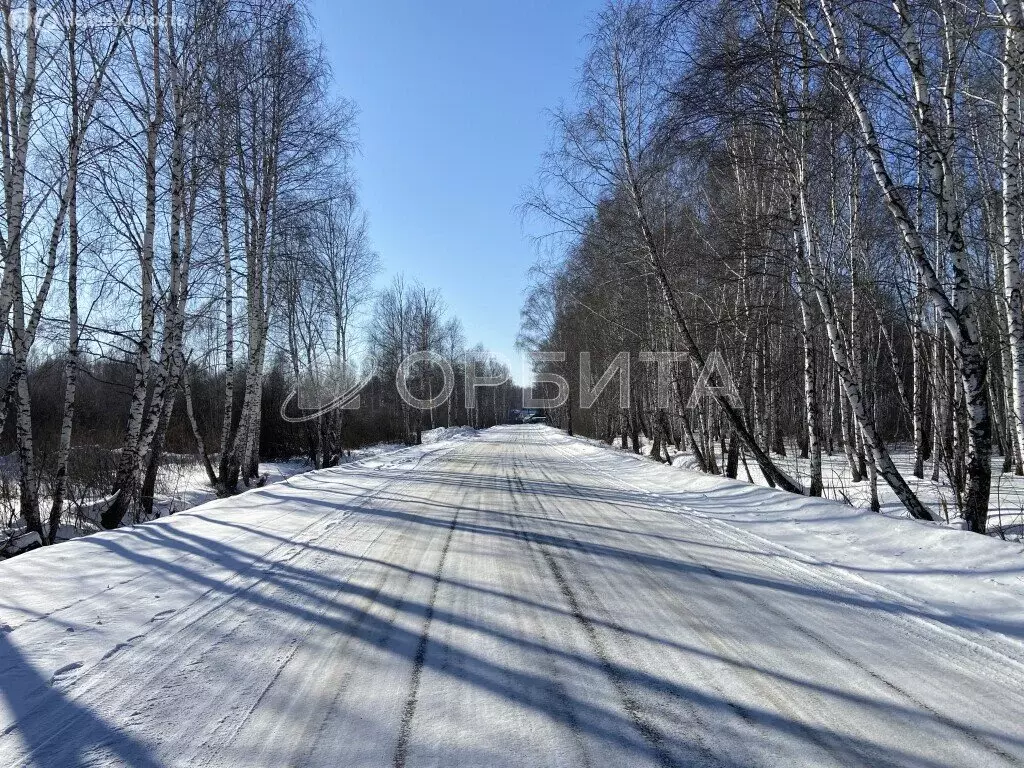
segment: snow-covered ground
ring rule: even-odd
[[[0,765],[267,766],[444,766],[844,765],[957,766],[1024,765],[1024,564],[1020,545],[668,467],[540,426],[516,426],[446,439],[289,480],[125,530],[105,532],[0,563]]]
[[[189,509],[215,499],[216,495],[208,480],[204,468],[191,457],[182,457],[186,462],[169,462],[162,467],[159,474],[158,493],[154,507],[158,517]],[[310,463],[306,458],[298,457],[287,461],[261,462],[259,473],[267,477],[266,485],[273,484],[310,470]],[[339,464],[343,465],[376,457],[406,448],[402,443],[380,443],[353,450],[341,457]],[[469,427],[446,428],[439,427],[422,433],[422,443],[428,444],[442,440],[470,436],[476,431]]]
[[[159,518],[191,508],[216,499],[216,494],[208,479],[204,469],[193,455],[171,455],[165,457],[165,462],[158,472],[154,503],[154,517]],[[101,512],[109,503],[109,497],[91,495],[85,498],[70,500],[58,538],[62,542],[100,531],[99,518]],[[0,560],[6,543],[17,541],[24,533],[24,525],[18,514],[16,495],[16,465],[10,456],[0,463],[0,473],[5,473],[10,480],[7,486],[12,498],[7,499],[6,521],[0,520]],[[291,460],[261,462],[259,472],[270,485],[310,470],[308,459],[299,457]],[[400,443],[380,443],[351,451],[340,459],[342,465],[361,461],[406,448]],[[466,427],[438,428],[422,434],[424,444],[473,434],[474,429]],[[41,509],[48,509],[50,499],[43,497],[40,503]]]
[[[1002,538],[1019,540],[1024,538],[1024,477],[1002,471],[1002,458],[993,456],[989,527],[990,535]],[[944,471],[940,471],[939,481],[931,481],[933,464],[926,461],[924,479],[913,477],[913,452],[904,446],[895,446],[890,449],[896,466],[920,499],[942,519],[947,520],[950,526],[960,528],[963,523],[956,505],[955,494],[948,481]],[[852,482],[850,470],[845,454],[839,451],[831,455],[823,454],[823,497],[866,509],[870,508],[870,484],[866,479],[856,483]],[[788,445],[786,456],[771,455],[779,467],[806,486],[809,482],[809,460],[800,457],[796,446]],[[883,480],[878,478],[878,495],[882,514],[891,517],[908,517],[906,510]],[[677,451],[671,445],[669,451],[674,467],[690,470],[697,466],[690,451]],[[755,462],[748,460],[746,469],[741,463],[737,476],[743,480],[751,479],[759,485],[768,485]],[[651,448],[650,441],[642,438],[641,453],[649,456]],[[715,458],[722,467],[721,455]],[[620,446],[617,439],[613,445]]]

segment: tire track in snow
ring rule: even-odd
[[[364,626],[371,617],[390,575],[385,569],[378,569],[378,574],[373,586],[366,595],[361,598],[360,607],[354,606],[351,612],[357,617],[352,624],[348,636],[331,651],[332,655],[340,656],[346,652],[352,639],[361,639],[382,650],[389,648],[392,639],[391,632],[400,613],[405,605],[404,597],[396,600],[381,620],[382,626],[377,628],[369,639],[364,638]],[[354,669],[348,669],[336,683],[333,695],[315,727],[306,730],[312,735],[303,738],[307,745],[306,750],[300,755],[301,759],[297,764],[308,764],[313,762],[313,752],[330,728],[332,717],[338,705],[348,693],[349,686],[355,674]],[[411,568],[404,578],[402,594],[406,592],[414,574]],[[399,560],[396,551],[399,540],[396,536],[391,553],[395,553],[395,561]]]
[[[559,589],[569,606],[573,618],[585,633],[594,652],[615,689],[624,710],[633,726],[657,755],[659,764],[666,767],[675,766],[675,762],[664,746],[665,737],[655,726],[647,721],[642,712],[640,705],[629,692],[625,681],[611,663],[607,652],[593,624],[583,611],[574,592],[557,561],[551,553],[541,546],[540,550]]]
[[[560,674],[542,621],[536,621],[534,626],[544,653],[543,660],[545,676],[549,681],[548,691],[557,702],[558,709],[565,721],[574,745],[578,751],[582,763],[585,768],[592,768],[579,720],[572,705],[572,701],[564,686],[559,678]],[[512,512],[505,514],[509,522],[509,528],[516,539],[521,542],[532,552],[536,552],[524,530],[518,525],[518,518],[522,511],[516,490],[517,485],[522,486],[516,473],[517,463],[513,457],[512,462],[512,475],[506,474],[507,485],[512,505]]]
[[[667,768],[676,766],[676,762],[665,745],[667,739],[656,726],[648,720],[639,701],[629,690],[628,682],[612,662],[594,624],[583,610],[577,596],[557,559],[541,542],[526,529],[521,529],[520,533],[527,541],[538,549],[569,608],[570,613],[576,623],[582,630],[604,673],[612,685],[629,722],[656,756],[659,764]],[[513,463],[514,482],[520,492],[526,495],[526,490],[518,471],[517,465]]]
[[[433,575],[433,583],[415,656],[408,697],[405,703],[400,724],[398,739],[394,752],[393,763],[394,768],[404,768],[407,759],[412,727],[427,649],[430,638],[430,630],[434,615],[434,608],[441,581],[441,577],[458,519],[459,510],[456,508],[445,539],[438,563]]]
[[[209,764],[215,761],[218,748],[232,743],[275,686],[303,643],[307,642],[315,632],[315,622],[311,622],[290,644],[286,655],[278,661],[276,671],[241,717],[223,723],[210,733],[190,759],[189,764]],[[384,525],[360,553],[345,555],[351,562],[342,575],[336,574],[338,586],[315,611],[317,619],[323,619],[330,607],[344,591],[355,572],[364,564],[367,553],[387,538],[391,539],[390,549],[380,558],[400,560],[396,550],[401,541],[395,520]],[[357,603],[344,611],[349,617],[346,638],[332,649],[334,654],[342,655],[353,638],[359,638],[365,622],[369,619],[388,580],[388,573],[380,569],[372,587],[358,598]],[[307,739],[308,751],[313,750],[325,731],[332,710],[347,691],[354,671],[348,670],[336,684],[332,699],[319,722],[315,724],[310,723],[305,733],[314,735]],[[352,498],[347,504],[360,507],[379,500],[383,493],[395,494],[399,489],[411,488],[419,479],[403,476],[394,481],[373,487]],[[388,616],[382,619],[370,642],[377,648],[387,648],[391,639],[390,632],[404,605],[404,597],[388,607]],[[338,553],[329,546],[331,539],[316,538],[322,551],[314,563]],[[424,458],[443,457],[458,445],[439,451],[433,451]],[[322,533],[339,535],[334,524],[330,523]],[[303,765],[311,758],[305,753],[295,765]],[[413,575],[412,570],[405,576],[405,585],[409,583]],[[419,468],[423,457],[414,465]],[[351,532],[347,530],[340,535],[346,536]]]

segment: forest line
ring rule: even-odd
[[[595,24],[575,106],[556,112],[552,145],[523,209],[557,230],[524,307],[521,343],[529,349],[590,350],[600,371],[621,350],[680,350],[695,364],[678,366],[673,403],[659,408],[650,373],[634,371],[632,408],[618,409],[611,394],[586,418],[571,401],[561,412],[561,423],[595,436],[652,439],[659,458],[667,441],[689,449],[702,469],[736,476],[738,458],[751,458],[769,483],[795,493],[822,494],[822,453],[844,452],[852,482],[868,481],[876,509],[878,483],[886,483],[913,518],[938,519],[941,513],[921,501],[892,458],[891,443],[912,444],[914,476],[946,483],[953,489],[957,516],[975,532],[987,532],[994,455],[1005,472],[1024,472],[1024,319],[1021,298],[1021,88],[1024,81],[1024,17],[1019,0],[919,3],[816,0],[640,1],[609,3]],[[710,409],[684,409],[697,373],[712,350],[723,354],[743,396],[742,409],[721,398]],[[805,483],[780,468],[787,441],[809,460]]]

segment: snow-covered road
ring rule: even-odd
[[[957,766],[1024,765],[1024,628],[1016,613],[960,620],[926,592],[902,594],[898,569],[845,570],[801,554],[792,537],[779,546],[758,532],[710,516],[708,494],[691,493],[692,514],[681,512],[678,473],[565,438],[547,427],[494,428],[476,439],[440,443],[305,476],[128,530],[101,534],[0,563],[0,766],[517,766],[770,765]],[[1012,595],[1021,573],[1002,570],[991,588]],[[993,577],[981,575],[963,587],[983,591]]]

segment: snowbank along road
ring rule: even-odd
[[[891,585],[900,569],[843,569],[800,555],[798,538],[776,546],[766,528],[732,526],[714,517],[710,494],[679,491],[679,473],[570,439],[545,426],[519,426],[405,451],[361,464],[311,474],[132,529],[100,534],[0,564],[0,765],[261,766],[957,766],[1024,765],[1024,626],[1015,615],[967,617]],[[1003,592],[1020,582],[1020,571],[999,573]],[[977,574],[960,582],[975,590],[992,578]]]

